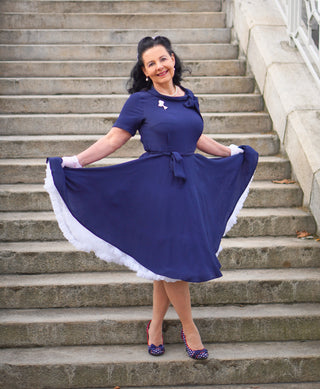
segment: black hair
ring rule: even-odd
[[[182,73],[189,70],[184,67],[181,61],[172,49],[170,40],[163,36],[157,36],[153,38],[148,36],[140,40],[138,44],[137,51],[137,61],[130,74],[130,78],[127,83],[127,89],[130,94],[143,90],[147,90],[151,88],[152,84],[151,80],[146,81],[146,77],[142,69],[144,65],[142,58],[143,53],[147,50],[153,47],[158,45],[162,45],[166,49],[170,55],[174,54],[175,60],[175,71],[174,75],[173,80],[174,85],[180,86],[182,79]]]

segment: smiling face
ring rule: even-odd
[[[146,50],[143,54],[142,58],[144,65],[142,69],[145,75],[151,79],[155,88],[158,86],[162,87],[173,84],[172,80],[174,75],[175,69],[174,70],[175,63],[175,59],[174,54],[170,55],[164,46],[158,45]]]

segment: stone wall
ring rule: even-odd
[[[240,44],[241,49],[247,57],[249,66],[255,77],[273,122],[274,130],[278,133],[283,149],[287,154],[291,162],[294,176],[299,183],[304,193],[304,205],[310,208],[316,220],[319,234],[320,230],[320,91],[297,49],[290,47],[288,43],[288,37],[285,24],[274,0],[226,0],[226,7],[233,17],[234,32]]]

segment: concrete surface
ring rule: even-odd
[[[196,381],[199,385],[216,384],[259,382],[264,383],[272,382],[281,377],[281,382],[314,381],[319,381],[320,377],[319,362],[320,341],[310,341],[306,342],[277,342],[235,343],[208,344],[209,360],[195,362],[186,355],[183,345],[168,345],[166,353],[157,359],[147,354],[145,346],[107,346],[6,349],[0,350],[0,358],[8,363],[0,365],[2,380],[6,380],[10,388],[34,389],[39,381],[46,382],[46,388],[77,388],[83,386],[84,381],[90,387],[97,387],[110,386],[115,383],[120,385],[152,387],[155,382],[160,382],[164,385],[193,385]]]
[[[319,183],[320,159],[319,145],[320,105],[320,91],[305,64],[298,50],[289,46],[286,28],[275,2],[271,0],[253,2],[249,0],[233,0],[234,20],[235,33],[239,39],[241,48],[248,59],[248,63],[255,77],[260,90],[263,95],[275,129],[279,136],[283,149],[288,155],[293,168],[293,173],[297,178],[304,193],[304,205],[309,206],[316,220],[318,232],[320,231],[320,206]]]

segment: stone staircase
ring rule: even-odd
[[[291,177],[290,163],[281,153],[278,139],[252,76],[247,73],[245,60],[240,57],[237,43],[232,41],[230,29],[226,28],[220,0],[176,1],[1,0],[0,5],[0,119],[1,139],[0,211],[1,217],[0,270],[2,274],[0,282],[0,387],[8,389],[69,388],[168,388],[224,388],[320,389],[320,244],[314,240],[298,240],[296,230],[315,232],[315,223],[308,210],[302,208],[302,193],[298,185],[276,185],[273,180]],[[210,354],[208,361],[196,362],[187,357],[179,337],[180,327],[176,314],[170,309],[165,323],[164,334],[167,351],[163,357],[155,358],[147,355],[145,327],[151,316],[152,284],[117,265],[104,263],[90,254],[78,252],[64,240],[55,220],[48,197],[43,188],[45,157],[78,153],[110,129],[127,97],[125,85],[136,55],[136,44],[144,35],[168,35],[177,52],[192,70],[183,83],[198,95],[207,134],[223,143],[249,144],[260,153],[260,160],[250,194],[237,224],[223,241],[224,249],[220,255],[224,277],[212,282],[191,285],[194,316]],[[109,165],[127,161],[140,155],[142,150],[137,135],[117,152],[96,165]]]

